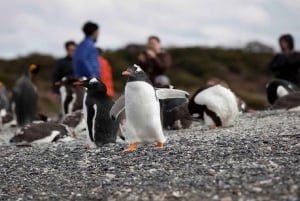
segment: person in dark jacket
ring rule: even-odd
[[[292,35],[288,34],[284,34],[279,38],[279,42],[281,49],[281,53],[275,55],[275,56],[272,60],[269,67],[271,72],[274,74],[275,78],[280,79],[282,79],[290,82],[298,86],[300,86],[300,53],[295,51],[294,48],[294,41]]]
[[[155,79],[155,78],[160,75],[165,75],[166,71],[167,71],[171,64],[171,56],[166,52],[161,49],[160,43],[160,39],[156,36],[149,36],[146,50],[139,54],[138,59],[138,64],[147,74],[152,82],[153,84]]]
[[[67,54],[65,57],[58,60],[57,61],[54,67],[52,78],[53,83],[52,87],[53,93],[59,95],[59,86],[56,86],[55,83],[59,81],[64,77],[68,77],[73,76],[73,71],[72,60],[76,47],[76,43],[73,41],[68,41],[65,43],[65,47]]]
[[[74,77],[78,79],[84,77],[88,78],[93,77],[100,78],[100,65],[98,59],[98,52],[95,46],[94,45],[97,40],[98,34],[98,30],[99,28],[97,24],[92,22],[86,22],[83,27],[82,30],[85,36],[84,40],[77,46],[76,50],[74,55],[73,62]]]

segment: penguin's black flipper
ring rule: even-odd
[[[159,88],[155,89],[155,90],[157,98],[161,100],[165,99],[180,98],[186,98],[186,100],[189,96],[189,93],[185,91],[177,89],[160,88]]]
[[[112,107],[110,111],[110,115],[111,119],[115,120],[116,119],[117,119],[121,112],[125,110],[125,98],[124,94],[120,96],[116,101]]]

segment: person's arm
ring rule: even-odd
[[[152,58],[152,60],[155,65],[159,70],[163,72],[167,70],[171,65],[171,57],[168,53],[164,53],[162,54],[155,56],[157,57]]]

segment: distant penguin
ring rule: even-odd
[[[36,122],[29,124],[17,130],[16,134],[12,139],[11,137],[10,143],[14,143],[18,146],[31,146],[34,144],[41,144],[53,142],[68,136],[73,136],[73,133],[65,125],[52,122]]]
[[[0,82],[0,128],[6,123],[12,120],[11,115],[9,112],[9,98],[8,100],[5,84],[4,86],[3,82]]]
[[[270,108],[271,109],[275,110],[276,109],[282,109],[298,111],[300,110],[300,92],[296,91],[298,92],[291,92],[288,94],[284,96],[278,98]]]
[[[190,100],[189,109],[192,116],[199,118],[204,120],[205,124],[210,126],[211,128],[218,127],[224,127],[232,125],[234,121],[238,114],[238,106],[236,97],[231,90],[222,86],[218,84],[219,85],[212,86],[204,90],[194,94]]]
[[[116,143],[116,134],[114,121],[110,118],[109,113],[113,103],[112,99],[106,94],[106,87],[103,82],[95,78],[89,78],[89,79],[81,81],[74,82],[73,84],[78,86],[82,86],[86,88],[86,90],[83,102],[83,107],[84,115],[87,127],[87,147],[92,148],[108,143]]]
[[[188,108],[188,99],[186,98],[173,98],[175,99],[170,99],[160,100],[162,116],[163,128],[168,129],[182,129],[189,128],[192,122],[192,119],[189,113]],[[159,75],[155,77],[154,82],[154,86],[158,88],[163,88],[174,89],[174,87],[171,83],[169,78],[165,75]]]
[[[17,80],[12,90],[11,108],[16,118],[18,126],[23,126],[30,123],[36,118],[37,114],[38,96],[36,87],[33,83],[32,80],[32,76],[38,73],[39,69],[40,68],[36,65],[34,64],[30,64],[28,71],[27,69],[24,74]]]
[[[86,129],[85,122],[83,115],[83,111],[81,110],[77,110],[77,111],[70,113],[66,115],[62,118],[61,123],[68,126],[69,128],[73,129],[75,133],[81,132],[82,131]]]
[[[62,116],[64,117],[66,115],[78,110],[82,109],[82,105],[84,93],[85,92],[84,88],[73,86],[75,85],[71,84],[77,81],[77,79],[70,77],[63,77],[60,81],[55,83],[56,86],[59,86],[60,97],[61,107]]]
[[[160,100],[162,112],[162,118],[163,126],[165,129],[172,130],[184,129],[189,128],[192,123],[192,118],[189,112],[188,107],[188,99],[186,98],[177,98],[173,99],[170,99]]]
[[[300,90],[299,89],[297,86],[290,82],[285,80],[277,79],[273,79],[275,80],[271,80],[268,84],[267,82],[266,89],[267,97],[268,101],[271,105],[274,104],[277,99],[286,95],[292,92]]]
[[[0,81],[0,114],[2,110],[3,111],[6,111],[6,113],[9,109],[9,100],[7,96],[7,93],[6,88],[3,82]]]

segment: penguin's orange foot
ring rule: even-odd
[[[159,150],[163,149],[164,145],[163,143],[159,142],[157,142],[156,149],[160,149]]]
[[[137,143],[133,143],[129,145],[128,148],[127,148],[121,152],[123,153],[135,151],[137,150]]]

